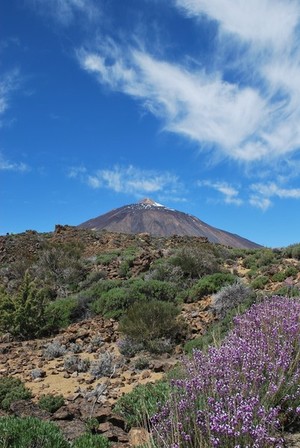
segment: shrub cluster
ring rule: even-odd
[[[241,304],[252,298],[254,299],[255,295],[251,289],[251,288],[246,285],[240,281],[238,281],[230,285],[225,286],[222,288],[215,294],[212,297],[211,307],[214,310],[218,317],[224,317],[230,309],[238,307]]]
[[[206,275],[196,282],[194,286],[188,291],[187,298],[188,301],[196,301],[207,295],[213,294],[219,291],[223,286],[232,284],[236,282],[237,278],[233,274],[227,273],[215,273],[210,275]]]
[[[64,439],[63,435],[59,429],[54,423],[43,421],[33,417],[27,417],[23,418],[15,417],[2,417],[0,420],[0,447],[3,448],[109,448],[111,445],[107,438],[101,435],[86,433],[76,439],[71,443]]]
[[[126,394],[119,399],[114,407],[114,411],[125,419],[126,424],[128,428],[135,426],[139,426],[146,423],[149,417],[157,412],[160,406],[164,405],[168,397],[169,397],[170,387],[167,381],[158,381],[155,383],[151,383],[136,386],[131,392]]]
[[[154,300],[148,302],[134,303],[120,322],[119,330],[130,340],[142,346],[142,347],[151,351],[161,351],[158,347],[162,340],[170,339],[174,341],[182,329],[181,323],[176,319],[179,313],[178,309],[173,303],[165,302]],[[162,351],[166,351],[163,347]]]
[[[300,414],[299,402],[300,398],[299,380],[300,376],[299,356],[300,350],[300,304],[299,300],[275,296],[253,306],[244,314],[235,318],[234,328],[224,341],[220,348],[211,347],[206,354],[196,350],[192,359],[186,361],[186,379],[174,381],[171,396],[166,405],[152,419],[154,439],[158,447],[172,447],[191,448],[196,446],[213,447],[249,446],[258,448],[283,447],[283,442],[276,431],[283,425],[287,425]]]
[[[62,395],[56,395],[49,394],[45,395],[42,395],[39,400],[38,403],[40,408],[49,412],[49,413],[53,413],[57,411],[58,409],[64,405],[64,399]]]
[[[0,420],[0,446],[4,448],[26,448],[36,447],[51,448],[70,448],[69,443],[64,438],[57,426],[52,423],[43,421],[32,417],[21,418],[9,417],[2,417]]]
[[[32,395],[29,389],[26,388],[20,379],[12,377],[4,377],[0,379],[0,409],[8,410],[11,403],[17,400],[25,400],[31,398]]]

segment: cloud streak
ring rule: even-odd
[[[156,170],[144,170],[130,165],[126,167],[120,166],[116,166],[111,169],[101,169],[91,174],[87,172],[86,168],[82,167],[72,167],[69,172],[69,178],[78,178],[89,186],[94,189],[107,189],[116,193],[131,194],[137,197],[141,197],[147,195],[152,195],[168,197],[175,202],[180,201],[184,201],[183,192],[184,194],[184,188],[178,177],[168,172],[163,172]]]
[[[207,180],[203,180],[205,181],[198,181],[197,185],[200,187],[207,187],[212,189],[222,194],[222,202],[223,202],[227,204],[235,205],[239,206],[243,204],[244,201],[240,198],[238,197],[239,195],[239,191],[234,187],[228,183],[226,182],[216,181],[218,182],[214,182]]]
[[[17,69],[8,72],[0,77],[0,128],[3,124],[1,120],[1,117],[7,110],[9,106],[10,101],[10,97],[13,91],[17,89],[19,86],[19,73]]]
[[[121,92],[142,103],[148,111],[162,121],[164,130],[181,135],[196,142],[201,150],[210,149],[220,156],[247,164],[255,162],[269,163],[273,160],[298,155],[300,146],[300,132],[298,124],[300,119],[300,55],[298,48],[299,38],[300,6],[293,0],[254,0],[250,3],[239,0],[177,0],[175,6],[192,20],[197,19],[200,27],[203,16],[219,24],[219,40],[215,55],[220,61],[217,68],[208,67],[200,60],[198,66],[191,67],[184,63],[176,63],[157,57],[140,47],[130,47],[109,38],[103,40],[92,49],[82,48],[77,51],[78,62],[84,70],[97,78],[98,82],[113,91]],[[227,60],[225,55],[229,52],[242,59]],[[227,77],[227,69],[233,70],[237,76]]]
[[[29,167],[25,163],[19,162],[13,162],[7,159],[0,153],[0,171],[10,171],[23,173],[29,171]]]
[[[39,13],[43,15],[51,16],[54,20],[64,26],[68,26],[78,17],[86,19],[90,22],[94,21],[98,19],[100,14],[99,8],[94,0],[52,0],[48,1],[40,0],[27,0],[35,10]]]

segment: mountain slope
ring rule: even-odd
[[[261,246],[240,236],[218,229],[207,224],[194,216],[176,210],[170,209],[149,199],[145,199],[138,203],[124,206],[116,209],[80,224],[78,227],[95,230],[105,229],[112,232],[116,232],[132,234],[141,233],[148,233],[155,236],[161,236],[165,237],[173,235],[190,236],[205,237],[211,242],[239,248],[256,248]]]

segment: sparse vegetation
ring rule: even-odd
[[[178,334],[180,333],[181,327],[176,318],[178,317],[179,311],[175,305],[171,303],[154,300],[148,302],[144,301],[140,303],[136,302],[128,311],[121,321],[120,324],[120,330],[125,336],[138,343],[143,344],[144,348],[152,350],[156,340],[157,341],[166,338],[175,339]]]
[[[25,400],[30,399],[32,395],[30,391],[26,388],[20,379],[12,377],[2,377],[0,380],[0,409],[8,410],[11,404],[12,403],[17,400]]]
[[[188,293],[187,297],[187,301],[195,301],[200,299],[206,295],[210,295],[215,293],[220,290],[223,286],[227,285],[231,285],[236,282],[237,278],[233,275],[229,273],[216,273],[207,275],[202,278],[192,287]]]
[[[57,411],[58,409],[64,405],[64,397],[61,395],[56,395],[49,394],[45,395],[42,395],[39,400],[38,403],[40,408],[49,412],[49,413],[53,413]]]
[[[158,410],[166,401],[169,395],[170,387],[167,381],[159,381],[153,384],[141,385],[136,386],[133,391],[120,398],[115,406],[114,411],[120,415],[125,419],[128,428],[135,426],[140,426],[146,423],[150,417],[155,414]]]
[[[114,411],[124,416],[128,427],[143,424],[149,429],[154,427],[155,448],[171,445],[169,434],[184,448],[197,446],[210,447],[252,446],[255,429],[245,428],[243,439],[232,442],[226,428],[220,435],[213,427],[204,425],[221,415],[230,427],[236,408],[243,414],[243,405],[252,407],[252,399],[258,400],[248,419],[262,430],[258,448],[273,447],[270,437],[278,440],[279,425],[274,427],[273,415],[280,409],[277,416],[281,426],[292,427],[299,425],[299,395],[294,380],[299,373],[292,370],[299,360],[295,358],[288,372],[281,373],[286,383],[265,382],[261,389],[255,389],[249,378],[246,386],[237,378],[238,366],[234,372],[229,367],[240,356],[232,347],[237,328],[241,339],[245,335],[237,322],[249,323],[243,316],[251,315],[251,306],[255,303],[254,309],[259,309],[263,297],[275,293],[283,296],[275,300],[277,309],[283,310],[282,303],[299,303],[300,243],[281,249],[233,249],[190,239],[178,238],[152,240],[151,237],[115,235],[104,250],[98,244],[103,236],[93,234],[90,245],[54,240],[47,236],[29,235],[37,248],[30,256],[23,251],[21,260],[14,258],[0,267],[0,336],[6,341],[0,349],[1,355],[9,353],[11,342],[30,347],[32,342],[27,340],[49,335],[56,338],[47,344],[40,340],[34,342],[42,363],[58,358],[52,365],[67,378],[82,372],[78,379],[81,394],[93,404],[106,401],[112,384],[118,384],[120,373],[137,378],[148,378],[152,373],[167,370],[184,345],[187,358],[180,370],[187,366],[192,368],[175,379],[137,387],[118,401]],[[16,435],[9,439],[10,445],[1,445],[10,429],[3,435],[0,428],[0,447],[25,448],[48,445],[40,437],[44,430],[52,434],[51,429],[32,425],[36,429],[37,439],[27,432],[27,423],[16,419],[6,420],[5,427],[23,430],[24,436]],[[0,408],[8,412],[14,400],[30,400],[31,394],[21,381],[14,377],[0,378]],[[67,445],[74,448],[109,447],[109,440],[97,434],[99,423],[97,419],[90,420],[90,433]],[[251,353],[247,351],[252,340],[250,332],[244,340],[243,349],[247,356],[243,373],[248,379],[250,369],[248,362],[265,336],[249,324],[257,338],[257,344]],[[25,380],[37,382],[49,377],[46,367],[30,360]],[[53,413],[65,403],[62,396],[48,394],[40,398],[39,407]],[[289,344],[282,333],[276,360],[282,359],[283,353],[291,354]],[[117,343],[121,356],[116,355],[109,344],[115,343],[117,323],[113,320],[118,319],[122,337]],[[265,373],[277,368],[272,349],[265,357],[263,362],[268,363]],[[226,396],[214,389],[212,373],[219,369],[220,375],[214,384],[225,384]],[[226,384],[227,374],[239,382],[244,402],[241,402],[233,383]],[[53,447],[64,448],[65,439],[55,431]],[[186,328],[180,315],[180,310],[191,326],[190,335],[198,336],[188,342]],[[58,331],[74,323],[67,338],[55,335]],[[189,406],[184,414],[185,398],[192,407],[196,401],[199,414],[196,418]],[[207,379],[208,389],[195,388],[201,378]],[[279,317],[270,333],[276,341]],[[299,357],[298,343],[294,341],[294,355]],[[170,425],[166,436],[163,431],[165,423]],[[255,390],[258,395],[248,397],[247,393]],[[286,302],[287,297],[297,297],[296,301]],[[258,362],[251,371],[260,372]],[[218,401],[207,401],[208,393]],[[12,241],[23,240],[18,236],[11,236]],[[178,399],[182,400],[183,412],[178,406]],[[220,364],[223,354],[228,364]],[[235,404],[235,409],[230,408],[230,398]],[[162,424],[160,411],[166,413]],[[290,318],[290,309],[282,321]],[[95,318],[90,322],[79,322],[88,318]],[[90,360],[85,357],[84,352],[91,353]],[[265,393],[268,387],[273,389],[269,395]],[[171,418],[173,409],[178,420]],[[178,431],[180,422],[185,433]],[[163,446],[160,442],[160,433],[164,439]],[[151,414],[157,414],[150,424]],[[208,433],[216,439],[206,439]],[[262,315],[268,320],[268,312]],[[242,432],[240,427],[232,430]],[[262,316],[257,316],[256,325]]]
[[[51,448],[69,448],[70,446],[68,442],[63,437],[60,431],[53,423],[47,422],[31,417],[22,418],[10,417],[2,417],[0,420],[0,448],[32,448],[36,447]]]

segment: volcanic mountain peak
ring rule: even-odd
[[[215,228],[195,217],[186,213],[171,209],[148,198],[146,198],[137,203],[128,205],[112,210],[109,212],[80,224],[79,227],[94,230],[98,230],[105,229],[109,231],[129,234],[148,233],[154,236],[167,237],[174,235],[203,237],[212,242],[234,247],[247,248],[254,248],[260,245],[234,234]]]
[[[145,198],[141,200],[140,200],[138,204],[146,205],[151,206],[158,207],[162,207],[166,208],[165,206],[152,200],[151,198]]]

